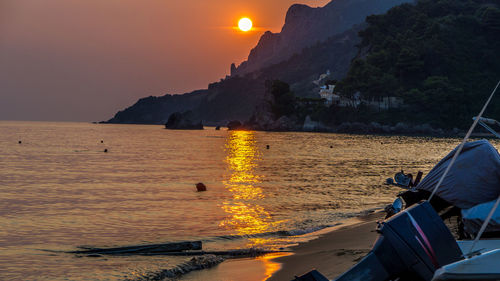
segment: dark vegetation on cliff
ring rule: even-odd
[[[266,84],[267,92],[272,95],[271,110],[275,117],[287,116],[292,120],[296,120],[301,126],[308,115],[314,120],[320,120],[327,124],[331,123],[329,116],[330,114],[329,107],[325,106],[324,100],[317,98],[297,97],[286,82],[278,80],[268,81]]]
[[[403,98],[407,106],[402,109],[379,113],[356,109],[359,112],[343,112],[352,121],[389,121],[388,119],[416,124],[428,123],[435,127],[447,128],[456,127],[463,128],[470,125],[472,116],[476,115],[500,77],[500,1],[488,0],[420,0],[415,5],[405,4],[393,8],[383,15],[374,15],[367,18],[368,27],[359,33],[362,40],[359,46],[363,55],[353,61],[347,76],[337,84],[336,92],[345,96],[351,96],[358,91],[368,98],[380,98],[384,96],[395,96]],[[498,96],[490,106],[486,115],[497,119],[500,117],[500,101]]]
[[[377,100],[390,96],[402,98],[406,104],[402,107],[383,110],[371,107],[363,103],[356,107],[325,106],[316,99],[298,98],[295,91],[282,81],[277,80],[268,82],[271,86],[267,88],[273,102],[270,108],[275,120],[284,117],[297,122],[296,127],[303,123],[308,115],[313,120],[321,122],[322,126],[328,130],[339,131],[342,126],[349,132],[372,132],[437,133],[436,128],[442,128],[449,132],[454,128],[464,129],[472,123],[471,117],[477,114],[500,77],[500,16],[499,1],[477,0],[421,0],[414,4],[403,4],[392,9],[385,15],[371,16],[367,18],[367,24],[359,33],[361,40],[357,57],[352,61],[347,76],[336,83],[335,93],[351,99],[358,91],[364,100]],[[496,119],[500,119],[500,97],[496,97],[485,114]],[[391,126],[396,126],[396,130],[390,130]]]

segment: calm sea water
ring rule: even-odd
[[[131,256],[89,258],[66,253],[81,246],[106,247],[193,240],[203,240],[205,250],[240,249],[254,247],[273,249],[295,243],[300,237],[295,236],[327,226],[368,209],[379,208],[391,202],[400,189],[382,184],[402,168],[414,174],[419,170],[426,172],[459,143],[458,139],[350,135],[307,133],[280,133],[215,130],[211,127],[201,131],[170,131],[158,126],[120,125],[104,125],[77,123],[0,122],[0,280],[117,280],[139,276],[148,272],[173,267],[185,258]],[[208,188],[207,192],[197,193],[194,185],[202,181]]]

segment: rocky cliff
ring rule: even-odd
[[[304,49],[299,53],[282,62],[266,67],[251,75],[230,77],[219,82],[210,84],[208,89],[180,95],[167,95],[159,97],[149,97],[141,99],[135,104],[128,108],[117,113],[108,123],[164,124],[173,112],[183,112],[189,110],[193,112],[195,120],[202,120],[205,125],[226,125],[228,120],[247,120],[261,103],[265,96],[265,80],[281,80],[291,84],[293,92],[299,96],[317,95],[317,86],[311,82],[328,69],[332,71],[331,79],[341,79],[347,73],[351,60],[357,53],[356,45],[360,42],[357,34],[362,26],[357,26],[347,31],[330,38],[326,41]]]
[[[285,60],[289,58],[294,54],[299,53],[302,49],[326,40],[332,36],[342,33],[349,29],[354,25],[364,22],[366,16],[374,14],[381,14],[393,7],[399,4],[407,2],[413,2],[410,0],[334,0],[325,6],[320,8],[312,8],[308,6],[299,4],[292,5],[289,9],[286,15],[285,23],[280,33],[273,33],[268,31],[262,35],[256,47],[251,50],[247,60],[237,67],[231,65],[231,76],[244,75],[256,71],[265,67]]]
[[[234,64],[231,68],[232,76],[219,82],[210,84],[207,89],[181,95],[167,95],[159,97],[149,97],[141,99],[135,104],[119,112],[107,122],[112,123],[164,124],[172,113],[191,110],[197,120],[203,120],[204,124],[211,125],[218,124],[225,125],[228,120],[247,120],[261,103],[265,93],[264,81],[269,80],[281,80],[291,85],[291,89],[297,96],[310,97],[317,96],[317,86],[311,82],[330,69],[332,74],[331,79],[342,79],[346,74],[351,61],[357,52],[356,44],[360,42],[357,33],[362,28],[366,15],[381,13],[393,6],[410,0],[335,0],[321,8],[313,8],[297,4],[290,7],[281,33],[275,34],[268,31],[263,35],[258,44],[251,52],[248,60],[237,68]]]

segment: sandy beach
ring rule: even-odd
[[[270,277],[267,281],[288,281],[292,280],[294,276],[299,276],[315,268],[328,278],[333,279],[351,267],[367,254],[371,248],[378,235],[375,230],[377,220],[384,219],[385,213],[381,211],[374,213],[347,221],[332,231],[324,234],[317,239],[304,243],[292,248],[294,254],[273,259],[273,261],[281,264],[281,268]]]
[[[329,279],[333,279],[351,267],[368,253],[377,237],[375,230],[377,221],[383,219],[385,214],[382,210],[370,214],[342,221],[339,225],[314,234],[320,236],[316,239],[310,240],[290,248],[290,253],[278,253],[256,258],[236,259],[230,259],[215,267],[199,271],[193,271],[179,279],[185,281],[208,280],[233,281],[231,280],[246,281],[266,280],[271,281],[288,281],[313,269],[317,269]]]

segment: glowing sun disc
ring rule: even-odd
[[[239,21],[238,26],[240,30],[246,32],[251,30],[253,25],[251,20],[248,18],[241,18]]]

